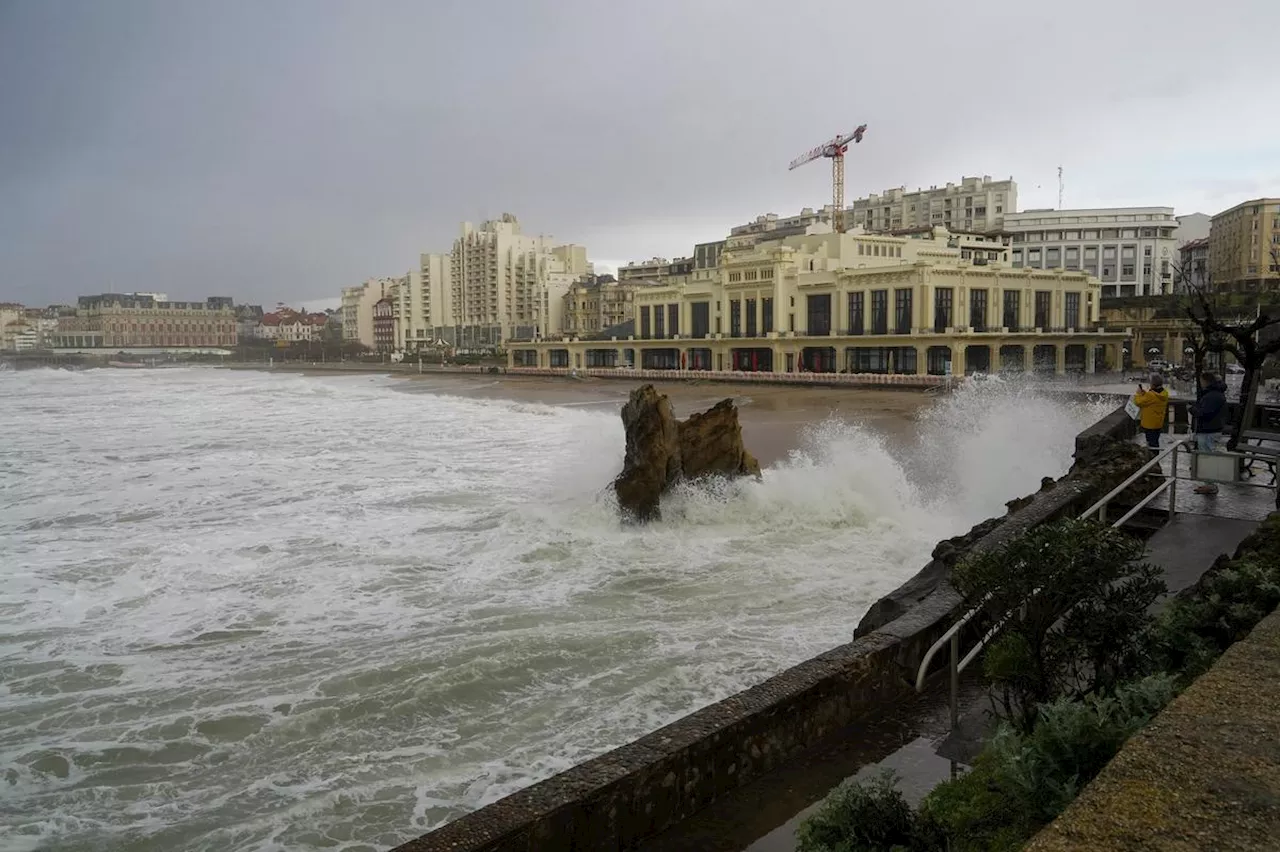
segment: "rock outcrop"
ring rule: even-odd
[[[645,385],[632,392],[621,413],[626,435],[626,450],[623,469],[613,484],[620,508],[629,519],[643,521],[658,519],[660,497],[678,481],[717,477],[761,476],[758,462],[743,446],[737,409],[731,399],[725,399],[707,411],[693,415],[684,422],[675,419],[668,399],[656,391],[652,385]]]

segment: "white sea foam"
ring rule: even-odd
[[[681,489],[665,502],[663,521],[639,529],[620,526],[606,487],[622,461],[622,435],[616,412],[389,392],[386,379],[184,370],[6,373],[0,377],[0,675],[0,849],[277,850],[385,848],[670,721],[845,640],[866,606],[920,568],[932,546],[1066,469],[1071,436],[1100,412],[996,384],[944,397],[923,419],[917,451],[895,461],[877,436],[855,423],[830,420],[810,428],[802,449],[755,481]]]

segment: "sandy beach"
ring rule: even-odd
[[[939,399],[934,393],[908,388],[819,387],[713,382],[658,382],[652,382],[658,391],[668,396],[678,417],[683,418],[731,397],[739,407],[745,445],[766,467],[784,458],[802,446],[805,428],[833,418],[865,425],[884,437],[890,446],[908,442],[915,436],[914,425],[921,410]],[[587,377],[580,378],[432,371],[421,373],[364,367],[348,369],[330,367],[276,366],[273,371],[317,375],[384,374],[396,379],[396,391],[419,394],[446,394],[483,399],[498,399],[537,404],[619,411],[631,391],[645,382]],[[262,366],[237,365],[229,369],[268,369]]]
[[[917,413],[937,397],[921,391],[904,389],[833,388],[717,383],[654,383],[656,389],[670,398],[677,416],[683,418],[731,397],[739,407],[745,444],[766,466],[784,458],[801,445],[804,427],[835,417],[868,425],[892,443],[910,436]],[[524,376],[448,374],[407,375],[396,389],[411,393],[441,393],[551,405],[620,410],[631,391],[643,383],[614,380]]]

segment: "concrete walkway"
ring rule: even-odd
[[[1233,553],[1241,542],[1258,527],[1259,521],[1219,517],[1201,514],[1180,514],[1154,534],[1147,542],[1148,550],[1145,561],[1162,568],[1170,596],[1196,583],[1220,555]]]

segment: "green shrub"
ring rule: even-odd
[[[956,567],[951,581],[974,607],[988,596],[980,626],[986,628],[1008,616],[999,635],[987,650],[983,666],[996,694],[998,715],[1024,733],[1033,730],[1037,708],[1061,696],[1080,698],[1113,691],[1117,685],[1149,669],[1145,645],[1140,640],[1151,626],[1150,606],[1165,590],[1160,568],[1139,562],[1145,545],[1120,531],[1091,521],[1063,520],[1041,526],[995,550],[968,558]]]
[[[846,781],[830,793],[815,812],[802,821],[797,834],[797,852],[889,852],[918,849],[915,814],[895,786],[896,778],[892,771],[886,770],[876,778],[864,781]]]
[[[1153,644],[1157,653],[1157,664],[1166,671],[1181,673],[1189,679],[1203,672],[1229,646],[1247,635],[1259,621],[1280,605],[1280,554],[1249,553],[1204,578],[1192,594],[1175,599],[1152,628]]]
[[[1004,724],[976,761],[973,771],[958,779],[938,785],[922,802],[916,835],[952,852],[1017,849],[1044,825],[1053,820],[1100,771],[1132,734],[1144,726],[1175,696],[1175,682],[1171,676],[1159,675],[1117,688],[1113,696],[1091,696],[1084,699],[1063,699],[1041,706],[1033,732],[1027,736]]]

